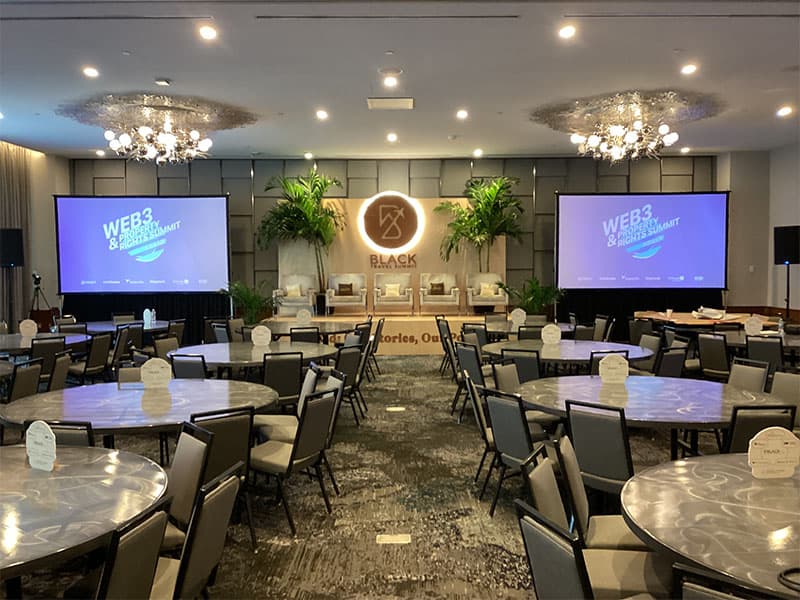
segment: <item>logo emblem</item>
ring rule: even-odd
[[[358,226],[360,234],[369,247],[376,252],[383,254],[398,254],[407,252],[419,242],[424,230],[424,212],[418,201],[399,192],[387,191],[376,195],[364,201],[358,214]]]

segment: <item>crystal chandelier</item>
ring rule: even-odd
[[[201,139],[201,134],[195,129],[188,131],[173,127],[171,119],[167,116],[164,120],[163,126],[155,129],[148,125],[141,125],[119,133],[109,129],[105,131],[104,136],[108,143],[110,149],[120,156],[136,160],[152,160],[158,164],[171,163],[184,163],[199,157],[204,158],[212,145],[212,140],[208,137]]]
[[[674,90],[656,90],[652,91],[627,91],[581,99],[570,102],[545,106],[532,113],[532,120],[545,124],[558,131],[569,133],[571,142],[576,145],[580,155],[614,162],[645,157],[658,158],[661,150],[674,144],[679,138],[679,134],[673,129],[676,123],[691,121],[713,116],[721,110],[722,104],[713,96]]]

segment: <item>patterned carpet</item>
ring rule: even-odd
[[[330,457],[342,494],[332,497],[333,515],[326,513],[317,482],[296,474],[289,482],[287,493],[298,528],[297,537],[292,537],[283,511],[271,495],[256,496],[253,503],[259,551],[252,553],[247,525],[238,522],[230,527],[225,552],[211,596],[218,598],[333,599],[401,598],[460,599],[533,597],[523,548],[513,513],[513,498],[522,495],[521,485],[514,479],[506,481],[494,519],[488,516],[489,500],[480,501],[473,478],[483,447],[471,415],[460,426],[448,411],[455,385],[437,373],[438,357],[380,357],[383,374],[363,388],[370,410],[359,428],[345,404]],[[668,438],[665,432],[633,430],[631,442],[636,468],[668,460]],[[63,577],[23,581],[31,595],[56,595],[67,580]],[[157,458],[157,442],[148,438],[120,437],[117,446]],[[377,545],[377,534],[410,534],[410,544]],[[386,411],[387,407],[404,407],[405,412]]]

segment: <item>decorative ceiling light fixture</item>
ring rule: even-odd
[[[141,161],[150,159],[158,164],[188,162],[196,158],[204,158],[212,145],[212,140],[200,133],[241,127],[256,122],[256,116],[233,106],[196,97],[174,96],[143,93],[103,94],[78,103],[60,106],[57,113],[85,124],[103,127],[109,148],[119,156]]]
[[[569,133],[571,142],[577,145],[579,154],[613,162],[644,157],[657,158],[660,151],[678,141],[679,135],[673,129],[677,124],[711,117],[721,112],[722,104],[715,96],[679,90],[652,90],[648,91],[625,91],[579,99],[574,101],[549,105],[539,108],[531,114],[532,120],[546,125],[557,131]]]
[[[395,67],[391,67],[387,68],[382,68],[378,71],[382,79],[383,86],[387,88],[394,88],[398,86],[400,76],[403,72],[403,69]]]

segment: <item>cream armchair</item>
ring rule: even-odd
[[[469,273],[466,278],[467,290],[467,306],[496,306],[500,305],[505,308],[508,304],[508,294],[496,284],[503,279],[496,273]]]
[[[312,312],[315,304],[316,282],[316,277],[309,275],[285,275],[281,274],[279,277],[279,285],[273,292],[273,297],[276,302],[276,315],[295,315],[299,309],[306,309]]]
[[[420,313],[427,305],[437,310],[443,307],[452,306],[458,309],[460,306],[460,290],[456,286],[456,279],[455,275],[448,273],[421,273],[420,278],[419,301]],[[442,288],[440,294],[437,288]]]
[[[374,307],[376,311],[382,307],[407,307],[413,316],[413,291],[411,277],[411,273],[376,273],[374,277]]]
[[[366,314],[367,306],[367,300],[366,277],[366,273],[341,273],[339,274],[331,274],[328,279],[328,288],[326,291],[326,311],[331,307],[343,307],[347,306],[362,309]],[[345,290],[341,286],[346,286],[351,285],[351,295],[339,293]]]

